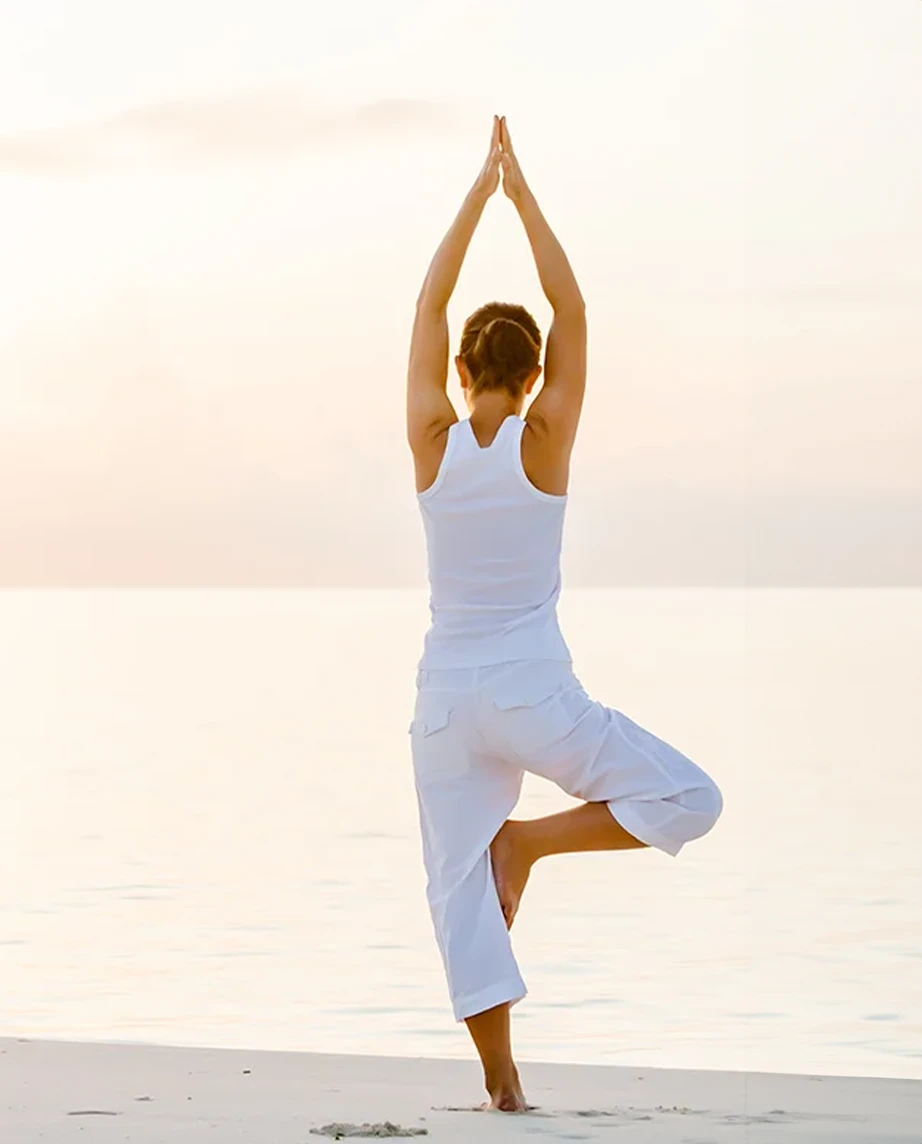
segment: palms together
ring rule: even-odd
[[[513,149],[505,118],[494,115],[490,146],[487,158],[478,178],[478,182],[482,190],[488,195],[492,195],[499,185],[500,171],[502,169],[503,191],[514,203],[520,198],[525,188],[525,181]]]

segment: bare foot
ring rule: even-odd
[[[507,928],[511,928],[534,861],[526,841],[527,823],[510,819],[505,822],[491,843],[490,852],[494,877]]]
[[[526,1103],[517,1072],[513,1068],[513,1073],[508,1077],[500,1081],[491,1081],[487,1079],[486,1086],[491,1100],[483,1106],[484,1110],[493,1110],[507,1112],[519,1112],[526,1111],[530,1106]]]

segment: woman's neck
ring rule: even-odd
[[[479,396],[473,401],[469,403],[470,419],[475,425],[497,426],[503,422],[509,415],[520,415],[523,402],[512,397],[508,394],[484,394]]]

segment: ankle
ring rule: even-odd
[[[484,1067],[484,1080],[487,1091],[491,1093],[514,1087],[518,1084],[519,1080],[516,1067],[511,1057],[508,1061]]]
[[[545,856],[546,852],[542,847],[543,838],[538,819],[521,820],[517,840],[522,854],[528,862],[529,867],[533,866],[538,859]]]

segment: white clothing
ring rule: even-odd
[[[619,712],[591,699],[566,663],[521,661],[467,669],[420,670],[416,706],[410,733],[427,879],[427,896],[457,1021],[504,1002],[518,1002],[527,992],[513,954],[494,882],[489,853],[490,843],[517,803],[525,770],[551,780],[576,799],[605,802],[614,818],[634,837],[675,857],[687,842],[708,832],[722,811],[722,798],[714,782],[687,757]]]
[[[410,730],[430,908],[457,1021],[526,994],[513,954],[490,866],[489,845],[516,805],[525,770],[552,780],[577,799],[605,802],[616,821],[640,841],[676,856],[685,843],[709,831],[721,812],[722,798],[714,782],[687,757],[622,714],[589,698],[572,672],[571,657],[557,622],[560,554],[566,498],[541,492],[528,479],[521,461],[522,417],[508,416],[488,448],[479,446],[468,419],[452,424],[436,481],[418,497],[425,525],[429,562],[431,623],[419,667],[415,715]]]
[[[502,423],[489,447],[479,446],[468,417],[451,425],[441,465],[433,485],[417,495],[424,523],[429,567],[431,627],[426,636],[420,668],[470,667],[518,659],[570,661],[571,656],[558,625],[556,610],[560,589],[560,554],[567,495],[551,495],[536,488],[525,474],[521,459],[521,439],[526,422],[512,413]]]

